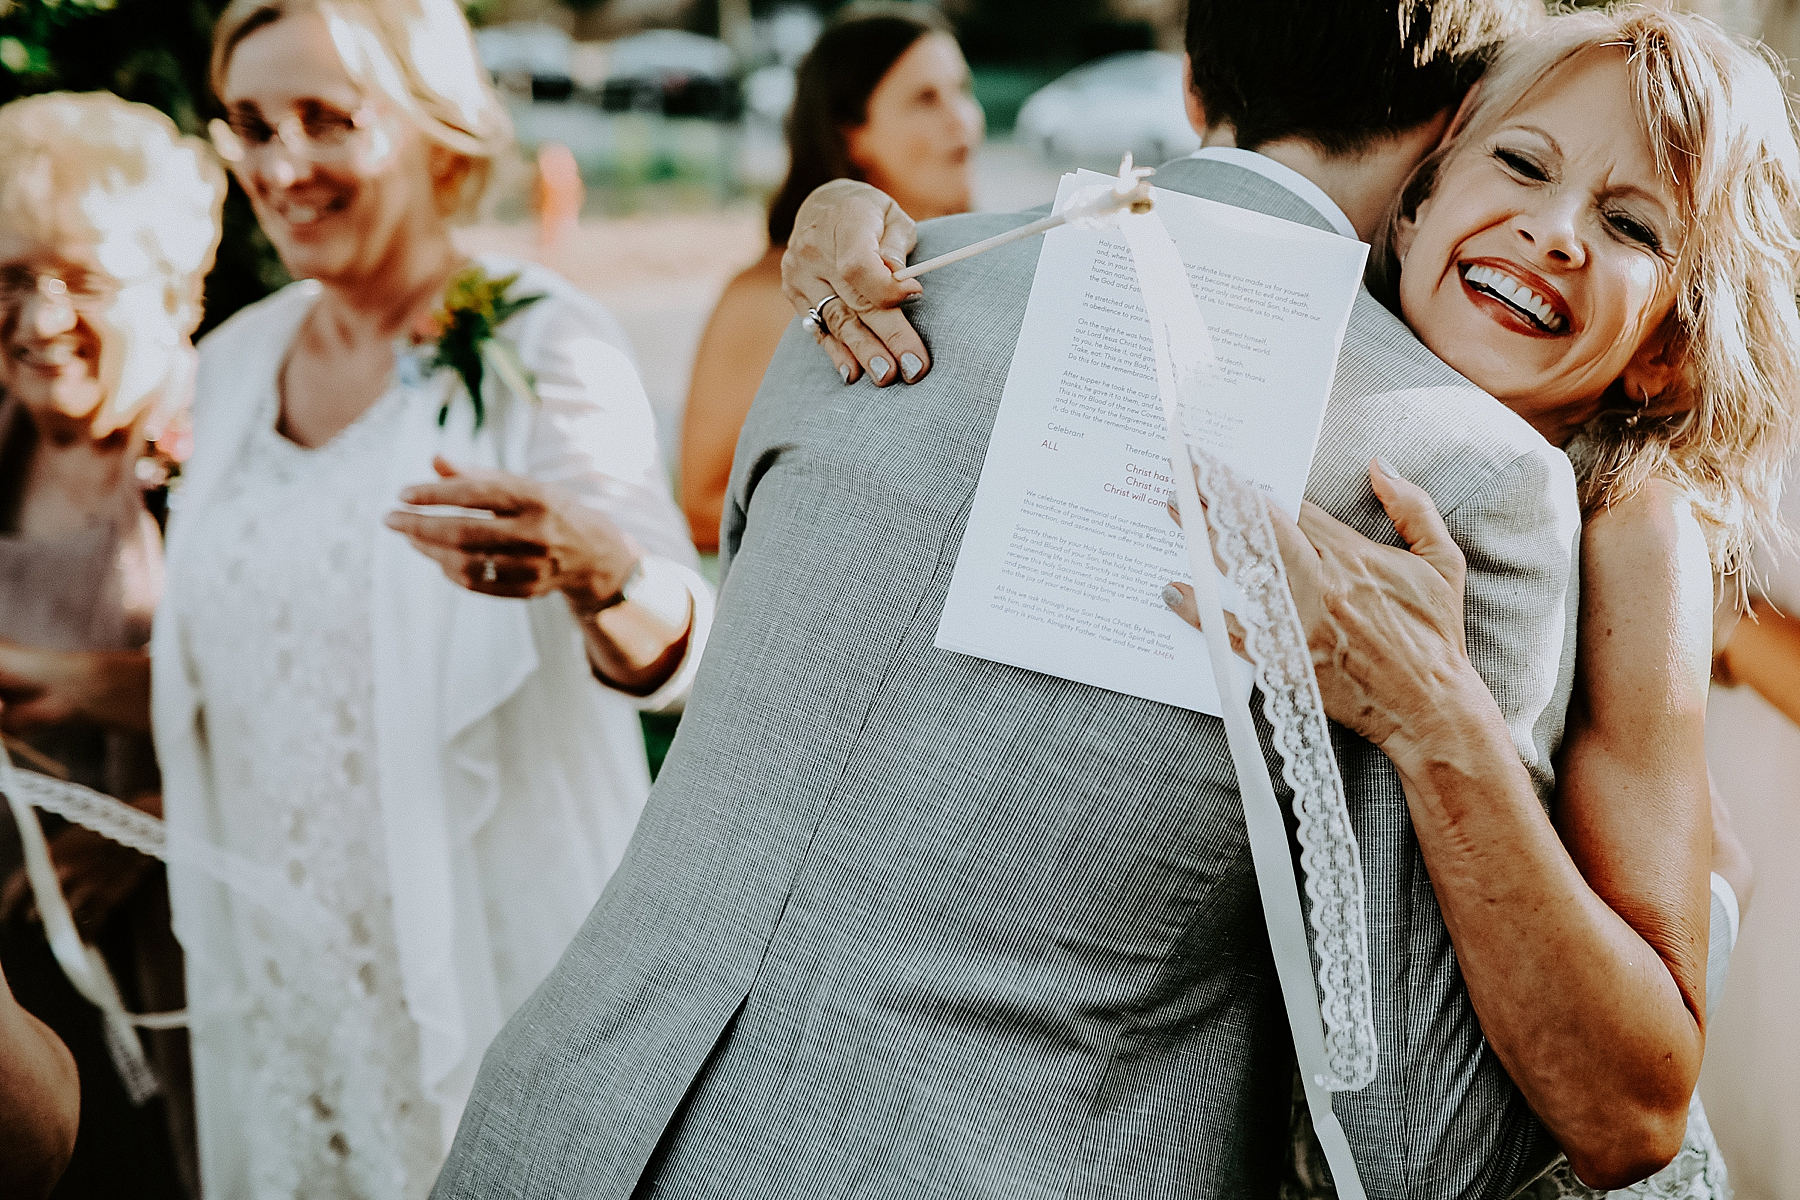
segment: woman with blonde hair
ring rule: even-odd
[[[1371,286],[1433,352],[1508,406],[1575,461],[1585,511],[1576,679],[1551,812],[1540,808],[1460,635],[1462,560],[1428,494],[1373,463],[1370,482],[1414,555],[1369,541],[1309,504],[1283,550],[1296,597],[1312,619],[1323,692],[1344,698],[1335,714],[1394,758],[1487,1040],[1568,1156],[1524,1195],[1585,1197],[1661,1169],[1622,1195],[1694,1198],[1729,1196],[1725,1167],[1695,1093],[1708,1015],[1721,990],[1747,884],[1744,860],[1710,788],[1703,735],[1717,583],[1743,571],[1756,544],[1777,538],[1782,468],[1794,446],[1800,385],[1800,154],[1777,78],[1767,60],[1698,17],[1627,7],[1555,17],[1506,44],[1441,145],[1407,183],[1372,259]]]
[[[226,114],[213,136],[296,283],[226,322],[201,345],[192,456],[171,528],[168,593],[155,634],[154,714],[171,834],[195,834],[263,865],[318,901],[329,919],[314,939],[181,869],[172,878],[175,924],[186,950],[204,1190],[220,1196],[422,1197],[430,1187],[486,1042],[555,962],[621,857],[649,788],[638,711],[680,706],[704,642],[712,604],[663,476],[648,402],[610,316],[555,274],[517,262],[466,259],[451,240],[451,221],[472,210],[512,133],[455,0],[236,0],[216,26],[213,82]]]
[[[1428,493],[1371,463],[1370,483],[1413,555],[1368,540],[1308,503],[1294,525],[1272,508],[1329,714],[1384,750],[1399,768],[1427,870],[1487,1042],[1567,1156],[1524,1194],[1592,1195],[1584,1180],[1646,1196],[1725,1197],[1725,1172],[1695,1095],[1709,1002],[1721,987],[1745,882],[1728,828],[1716,825],[1703,744],[1715,580],[1741,570],[1757,540],[1776,536],[1781,467],[1794,445],[1800,377],[1800,151],[1770,62],[1699,18],[1636,6],[1555,16],[1509,41],[1403,192],[1372,261],[1371,285],[1434,352],[1575,460],[1585,504],[1576,685],[1550,811],[1545,812],[1463,638],[1462,559]],[[809,219],[808,261],[838,259],[827,278],[877,270],[877,246],[844,233],[882,228],[883,198],[841,190]],[[1331,1194],[1330,1181],[1303,1168],[1291,1194]],[[1171,607],[1195,622],[1191,588],[1172,584]]]
[[[156,110],[106,94],[59,93],[20,99],[0,108],[0,720],[13,751],[26,761],[160,816],[161,790],[148,730],[146,642],[163,583],[162,539],[145,490],[159,481],[158,441],[176,442],[193,380],[190,334],[199,322],[203,283],[218,243],[225,178],[207,148]],[[174,1197],[192,1193],[193,1121],[185,1039],[177,1029],[137,1037],[108,1024],[59,969],[36,917],[12,820],[0,816],[0,956],[18,1001],[69,1044],[80,1078],[80,1136],[58,1195]],[[102,953],[128,1005],[159,1011],[181,1008],[182,960],[170,932],[166,890],[151,861],[81,827],[54,829],[49,848],[79,932]]]

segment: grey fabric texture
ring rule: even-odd
[[[1293,1065],[1226,745],[1217,719],[932,647],[1035,268],[1039,245],[1028,241],[937,272],[909,314],[934,350],[934,372],[912,387],[845,386],[803,330],[789,328],[739,441],[724,523],[721,606],[692,700],[626,859],[561,964],[491,1046],[435,1194],[438,1200],[560,1197],[973,1198],[1274,1196],[1287,1150]],[[1545,786],[1571,680],[1576,499],[1569,463],[1513,415],[1445,368],[1366,294],[1356,304],[1309,490],[1310,498],[1375,537],[1396,539],[1364,475],[1376,452],[1432,492],[1469,555],[1469,646]],[[1367,877],[1382,1071],[1374,1086],[1336,1099],[1373,1197],[1503,1197],[1544,1166],[1554,1149],[1482,1040],[1390,766],[1370,745],[1340,731],[1340,752]],[[1283,189],[1233,165],[1183,160],[1163,168],[1157,183],[1322,227],[1324,219]],[[1021,224],[1033,214],[951,217],[921,226],[919,259]]]

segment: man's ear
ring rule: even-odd
[[[1482,87],[1482,82],[1479,80],[1468,89],[1447,127],[1439,143],[1440,147],[1451,139],[1463,126],[1469,120]]]
[[[1635,404],[1642,403],[1648,416],[1665,415],[1686,401],[1677,387],[1683,376],[1681,340],[1672,314],[1639,346],[1620,377],[1628,400]]]
[[[1191,127],[1204,142],[1208,132],[1208,124],[1205,109],[1195,89],[1193,81],[1191,56],[1184,53],[1182,59],[1182,89],[1186,115]]]
[[[1402,214],[1396,219],[1394,229],[1393,250],[1399,261],[1403,264],[1412,243],[1416,238],[1418,222],[1424,210],[1431,202],[1429,198],[1420,204],[1417,211],[1410,215]]]
[[[1207,147],[1220,146],[1233,147],[1237,145],[1234,127],[1229,122],[1213,120],[1206,111],[1205,104],[1193,84],[1191,58],[1184,53],[1183,60],[1183,91],[1186,114],[1191,126],[1201,139],[1202,145]]]

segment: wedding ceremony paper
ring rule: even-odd
[[[1023,323],[938,631],[938,647],[1217,715],[1222,711],[1204,644],[1162,602],[1163,585],[1190,577],[1180,531],[1165,509],[1174,487],[1147,317],[1124,235],[1063,227],[1046,234]],[[1155,212],[1177,244],[1212,337],[1214,361],[1196,400],[1187,406],[1186,438],[1268,492],[1292,515],[1299,507],[1367,246],[1331,233],[1164,189],[1153,189]],[[1057,208],[1076,191],[1111,179],[1084,171],[1062,177]]]

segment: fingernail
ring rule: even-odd
[[[890,365],[884,357],[876,356],[869,362],[869,370],[872,376],[878,381],[885,381],[890,371]]]
[[[923,365],[919,357],[909,352],[902,355],[900,360],[903,377],[909,382],[917,377]]]
[[[898,271],[905,268],[906,264],[904,260],[896,256],[888,254],[882,254],[881,257],[884,263],[888,265],[893,271]]]
[[[1177,494],[1173,490],[1167,491],[1167,503],[1170,508],[1179,511],[1179,500]]]
[[[1182,604],[1184,599],[1179,589],[1172,584],[1166,584],[1163,588],[1161,594],[1164,602],[1170,609],[1178,609]]]
[[[839,364],[837,370],[843,383],[848,384],[850,373],[850,368],[848,364]]]
[[[1383,456],[1378,455],[1375,459],[1376,466],[1381,473],[1389,478],[1398,480],[1400,476],[1396,468]]]

